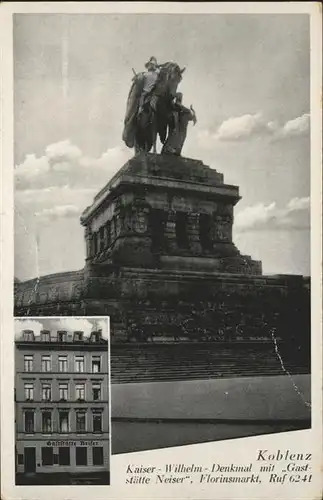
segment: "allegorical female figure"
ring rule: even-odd
[[[161,153],[164,154],[169,154],[180,155],[186,138],[187,132],[188,122],[193,121],[194,126],[197,122],[196,115],[194,110],[191,105],[189,109],[182,104],[182,93],[177,93],[175,98],[173,102],[173,110],[170,117],[169,128],[169,132],[166,141],[163,146]]]

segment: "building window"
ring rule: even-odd
[[[27,372],[32,372],[33,370],[33,355],[25,355],[24,358],[24,371]]]
[[[43,355],[41,359],[41,362],[42,372],[50,372],[51,370],[51,357],[48,355]]]
[[[87,447],[77,447],[75,448],[76,452],[76,466],[86,466],[87,464]]]
[[[85,384],[83,383],[79,383],[75,384],[75,389],[76,399],[79,400],[85,400]]]
[[[45,466],[49,465],[53,465],[53,448],[51,447],[43,447],[41,448],[42,460],[42,465]]]
[[[75,372],[82,373],[84,372],[84,356],[75,356]]]
[[[34,332],[31,330],[25,330],[23,333],[23,339],[26,341],[34,341]]]
[[[45,401],[50,401],[51,399],[51,384],[49,383],[43,383],[42,386],[42,400]]]
[[[25,400],[28,401],[32,401],[34,397],[34,384],[32,383],[25,383],[24,386],[25,396]]]
[[[102,330],[97,330],[99,331],[92,332],[90,338],[90,339],[92,343],[96,343],[100,342],[100,341],[102,337]]]
[[[41,341],[44,342],[50,342],[50,331],[46,330],[45,330],[41,332]]]
[[[70,464],[70,448],[68,447],[59,447],[58,450],[58,464],[62,466],[69,466]]]
[[[100,412],[97,412],[93,413],[93,432],[102,432],[102,413]]]
[[[68,383],[59,383],[59,399],[65,401],[68,399]]]
[[[52,431],[52,412],[50,411],[43,411],[42,414],[42,432],[45,433],[51,433]]]
[[[67,372],[68,366],[67,360],[67,356],[60,356],[58,357],[59,365],[59,372]]]
[[[22,454],[18,454],[18,465],[23,465],[24,463],[24,455]]]
[[[58,331],[57,334],[57,338],[58,342],[66,342],[67,338],[67,332],[65,331]]]
[[[34,433],[34,411],[30,410],[26,410],[24,414],[24,424],[25,432],[28,433]]]
[[[74,341],[83,341],[83,331],[75,331],[74,334]]]
[[[92,449],[93,461],[93,465],[96,466],[101,466],[104,464],[103,455],[103,447],[93,447]]]
[[[92,359],[92,373],[99,373],[101,370],[101,357],[99,356],[93,356]]]
[[[187,225],[187,220],[188,218],[186,213],[182,212],[176,212],[176,238],[177,246],[180,248],[188,248],[189,246],[188,230]]]
[[[199,217],[199,237],[202,248],[206,250],[211,250],[213,247],[212,236],[211,231],[212,233],[212,218],[210,215],[206,214],[200,214]]]
[[[80,433],[85,432],[86,432],[86,415],[85,411],[77,411],[76,414],[76,432]]]
[[[92,386],[92,397],[94,401],[100,400],[101,398],[101,384],[97,383],[93,383]]]
[[[62,433],[67,433],[69,430],[69,412],[66,410],[62,411],[59,411],[59,432]]]

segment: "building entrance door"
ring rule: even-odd
[[[25,447],[24,452],[24,469],[25,473],[29,473],[37,471],[36,470],[36,457],[35,448],[33,447]]]

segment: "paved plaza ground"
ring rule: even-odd
[[[228,439],[294,430],[306,429],[311,426],[310,393],[310,375],[295,375],[291,378],[286,376],[244,377],[226,379],[170,382],[157,382],[134,384],[113,384],[111,388],[112,418],[112,453],[115,454]]]

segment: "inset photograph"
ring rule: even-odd
[[[16,317],[15,322],[15,439],[16,485],[87,484],[110,484],[110,435],[109,386],[109,317],[50,317],[22,318]]]

